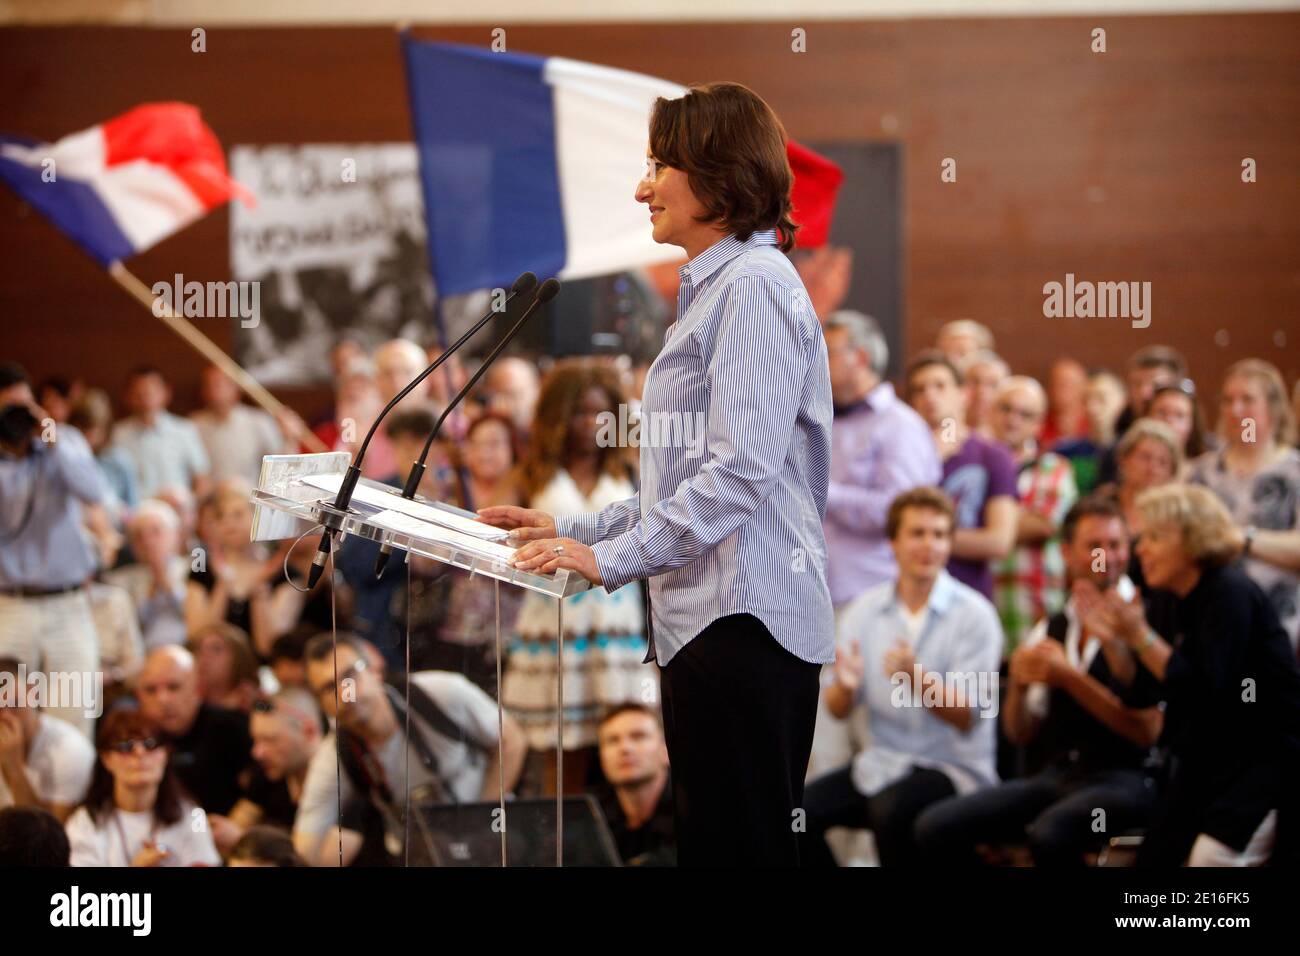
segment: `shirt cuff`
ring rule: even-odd
[[[581,522],[575,517],[556,517],[554,520],[556,537],[568,537],[590,546],[595,543],[595,529],[585,522]]]
[[[626,534],[617,538],[599,542],[591,547],[605,588],[609,593],[632,581],[647,577],[647,569],[636,542],[631,536]]]

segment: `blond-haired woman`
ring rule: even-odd
[[[1141,533],[1137,549],[1149,589],[1150,619],[1140,598],[1127,603],[1112,591],[1103,594],[1085,586],[1076,598],[1085,626],[1100,638],[1123,640],[1144,667],[1137,686],[1166,703],[1162,740],[1174,759],[1167,790],[1138,858],[1141,865],[1258,865],[1273,857],[1277,836],[1296,824],[1297,769],[1300,765],[1300,673],[1285,633],[1263,591],[1232,562],[1242,546],[1242,535],[1214,493],[1200,486],[1176,484],[1148,490],[1137,499]]]
[[[1219,498],[1245,534],[1245,572],[1263,589],[1288,634],[1293,650],[1300,641],[1300,450],[1295,449],[1296,425],[1281,375],[1272,364],[1256,359],[1245,359],[1229,367],[1220,393],[1218,431],[1223,448],[1196,458],[1189,471],[1189,481],[1209,487]]]

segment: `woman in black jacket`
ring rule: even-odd
[[[1231,562],[1241,551],[1243,536],[1214,494],[1199,486],[1169,485],[1145,491],[1136,501],[1140,522],[1137,550],[1148,587],[1159,592],[1151,596],[1149,622],[1140,599],[1128,604],[1114,594],[1087,593],[1080,604],[1086,627],[1100,636],[1120,638],[1131,648],[1154,683],[1151,692],[1167,701],[1162,739],[1172,759],[1168,789],[1137,861],[1141,865],[1252,865],[1279,858],[1295,837],[1288,829],[1297,826],[1297,769],[1300,765],[1300,672],[1286,634],[1264,593]]]

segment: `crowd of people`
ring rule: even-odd
[[[834,407],[824,554],[790,556],[791,573],[823,560],[836,614],[837,660],[826,667],[801,822],[806,865],[841,863],[1081,866],[1135,844],[1139,863],[1245,866],[1296,858],[1300,768],[1300,465],[1295,412],[1278,369],[1254,358],[1230,366],[1216,395],[1202,394],[1177,350],[1150,344],[1115,372],[1058,359],[1043,383],[1009,368],[984,325],[955,320],[890,383],[887,338],[869,315],[829,309],[823,319]],[[597,798],[623,863],[673,864],[672,787],[640,585],[584,591],[565,600],[563,657],[558,653],[553,602],[416,556],[374,575],[377,545],[349,538],[321,587],[302,587],[316,540],[254,542],[252,493],[266,455],[298,453],[307,427],[329,448],[354,452],[377,414],[431,359],[420,344],[397,339],[368,354],[346,340],[332,350],[334,400],[314,424],[253,408],[218,367],[203,370],[197,412],[178,416],[166,372],[142,367],[129,374],[117,413],[107,391],[0,365],[0,690],[56,674],[98,675],[97,689],[31,706],[30,695],[0,695],[0,862],[122,866],[387,864],[406,858],[413,808],[590,793]],[[519,504],[562,517],[592,512],[634,494],[638,451],[609,421],[636,421],[644,369],[606,356],[537,363],[504,357],[445,423],[419,493],[467,509]],[[365,457],[365,475],[398,486],[466,373],[452,361],[388,415]],[[554,706],[562,660],[566,709]],[[563,773],[554,751],[563,720]]]

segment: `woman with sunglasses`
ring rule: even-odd
[[[136,711],[117,711],[103,718],[97,740],[98,760],[86,800],[69,819],[66,828],[71,843],[71,866],[185,866],[222,864],[202,810],[192,802],[172,772],[160,730]]]

